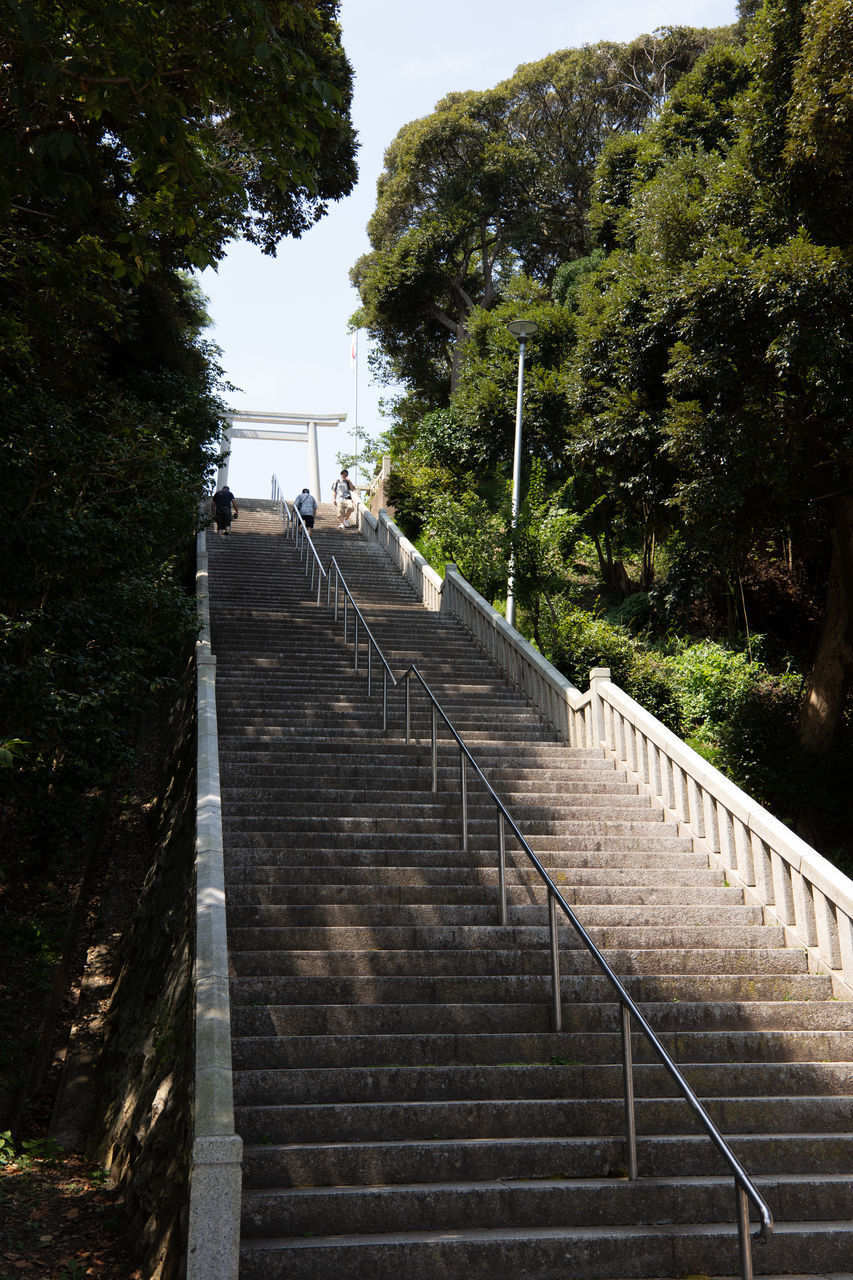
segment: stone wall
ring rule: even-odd
[[[164,757],[165,772],[158,792],[156,832],[152,863],[122,945],[121,964],[106,1019],[106,1036],[96,1073],[97,1109],[92,1149],[124,1191],[132,1246],[141,1263],[145,1280],[178,1280],[184,1273],[192,1121],[191,1108],[193,1065],[192,965],[195,927],[193,881],[196,811],[194,697],[188,693],[173,709]]]

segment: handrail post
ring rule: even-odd
[[[550,944],[551,958],[552,988],[552,1029],[554,1033],[562,1031],[562,1020],[558,932],[557,907],[555,895],[549,889],[548,896]]]
[[[344,618],[344,633],[343,637],[345,645],[348,640],[348,595],[345,591],[344,596],[343,608]]]
[[[632,1181],[638,1180],[638,1168],[636,1138],[636,1126],[631,1037],[631,1014],[629,1009],[624,1003],[620,1003],[623,1077],[625,1108],[626,1142],[628,1177]]]
[[[736,1181],[735,1186],[737,1205],[737,1212],[742,1280],[753,1280],[753,1273],[752,1256],[749,1225],[749,1206],[745,1189]]]
[[[353,627],[354,637],[354,671],[357,672],[359,668],[359,641],[358,618],[358,613],[354,611]]]
[[[383,733],[387,732],[387,718],[388,700],[387,677],[387,671],[383,666]]]
[[[467,778],[465,754],[460,746],[460,787],[461,797],[462,851],[467,853],[468,847],[468,811]]]
[[[372,642],[368,639],[367,650],[367,694],[369,698],[372,694],[372,655],[373,647]]]
[[[500,926],[506,926],[508,921],[507,902],[505,847],[505,833],[503,812],[498,807],[497,815],[499,870],[499,888],[500,898],[499,921]]]
[[[432,780],[431,787],[432,793],[437,793],[438,788],[437,771],[437,716],[435,704],[431,702],[431,750]]]
[[[411,737],[410,730],[410,678],[407,672],[405,687],[405,741],[407,746],[409,746]]]

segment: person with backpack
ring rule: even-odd
[[[354,486],[348,476],[348,472],[345,468],[332,486],[333,501],[338,510],[340,521],[338,528],[342,530],[351,525],[350,517],[354,514],[355,506],[352,496]]]
[[[239,512],[236,498],[226,483],[213,495],[211,508],[218,534],[229,535],[232,517],[236,518]]]
[[[310,492],[309,488],[303,488],[301,492],[294,500],[293,506],[301,515],[307,531],[310,531],[314,526],[314,519],[318,505],[316,500]]]

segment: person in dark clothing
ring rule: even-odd
[[[235,518],[238,514],[238,505],[234,495],[226,483],[213,495],[211,507],[218,534],[229,534],[232,518],[232,511]]]

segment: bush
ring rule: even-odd
[[[795,675],[774,675],[743,653],[707,640],[680,646],[676,652],[665,655],[644,645],[623,626],[560,601],[552,661],[578,688],[587,689],[590,668],[607,665],[614,682],[758,801],[775,810],[784,820],[793,821],[804,761],[796,740],[796,717],[800,678]]]
[[[742,701],[747,691],[761,673],[758,665],[750,662],[745,654],[729,650],[712,641],[707,640],[682,646],[667,662],[673,688],[679,701],[682,714],[688,726],[717,725],[724,723]]]

